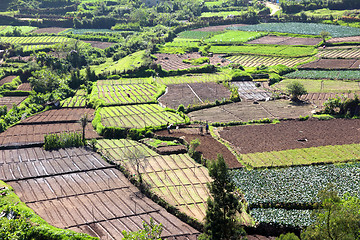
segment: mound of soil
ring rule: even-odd
[[[241,168],[242,166],[238,161],[234,155],[227,149],[227,147],[222,144],[215,139],[209,134],[205,134],[201,135],[198,128],[184,128],[182,129],[172,129],[170,134],[165,130],[160,131],[155,133],[157,134],[155,135],[170,137],[182,138],[189,143],[193,140],[197,138],[200,140],[200,145],[197,149],[197,151],[201,152],[205,159],[216,159],[218,154],[222,154],[229,168]]]

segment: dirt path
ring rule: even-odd
[[[276,4],[266,1],[265,5],[267,5],[265,6],[271,9],[271,14],[269,15],[273,16],[276,12],[280,10],[280,6],[277,4]]]

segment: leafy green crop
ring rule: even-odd
[[[294,226],[301,227],[309,226],[313,221],[311,217],[312,210],[302,210],[294,209],[290,210],[274,208],[256,208],[251,210],[251,215],[256,222],[269,224],[288,225]]]
[[[293,78],[314,79],[331,79],[338,80],[336,79],[351,80],[360,80],[360,71],[356,70],[336,71],[313,70],[299,70],[285,75],[286,78]]]

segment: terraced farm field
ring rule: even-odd
[[[18,76],[7,76],[3,78],[0,80],[0,86],[4,85],[3,84],[12,82],[13,79],[17,77]]]
[[[256,87],[254,82],[250,81],[241,81],[239,82],[231,82],[231,84],[237,87],[238,87],[238,91],[241,99],[246,100],[252,101],[256,100],[257,101],[269,99],[272,97],[272,93],[266,90],[259,87]]]
[[[66,99],[62,101],[61,101],[60,105],[65,108],[66,106],[67,108],[86,107],[87,105],[86,92],[83,90],[77,90],[76,94],[72,97]]]
[[[206,168],[197,163],[186,154],[172,155],[156,155],[151,153],[152,156],[147,157],[140,169],[144,181],[148,183],[152,191],[172,205],[188,215],[202,221],[205,216],[206,206],[206,201],[209,195],[206,183],[211,181]],[[128,152],[129,146],[133,146],[131,152],[136,155],[135,151],[143,151],[144,148],[138,143],[134,143],[130,140],[98,140],[101,149],[105,149],[109,153],[112,160],[119,164],[124,165],[134,174],[136,174],[136,166],[130,161],[126,159],[128,154],[119,154],[119,152]]]
[[[318,70],[325,69],[336,69],[358,69],[360,64],[360,60],[358,59],[319,59],[302,65],[297,68],[302,69],[320,69]]]
[[[230,80],[230,76],[225,73],[221,72],[220,73],[206,74],[189,74],[181,76],[166,77],[160,78],[156,78],[155,80],[160,83],[163,84],[168,85],[175,84],[196,83],[217,82],[221,82],[225,81]]]
[[[66,42],[70,40],[70,39],[66,37],[52,36],[41,36],[39,37],[0,37],[0,40],[6,43],[16,44],[25,45],[43,45],[59,43]]]
[[[24,96],[11,96],[9,97],[0,97],[0,106],[2,106],[6,105],[8,110],[10,110],[13,106],[14,104],[18,106],[18,105],[28,97]]]
[[[88,151],[83,148],[70,148],[57,151],[46,151],[41,148],[24,148],[26,149],[4,150],[0,151],[0,172],[5,174],[8,183],[14,188],[16,194],[41,217],[53,226],[86,233],[101,239],[123,239],[122,230],[131,231],[136,231],[142,228],[142,221],[149,223],[151,217],[157,223],[162,223],[164,229],[162,234],[162,238],[177,239],[179,235],[185,239],[195,239],[199,232],[168,213],[165,209],[156,204],[139,192],[122,173],[109,164],[102,160],[98,154]]]
[[[122,84],[120,79],[119,81],[98,81],[96,86],[94,87],[90,97],[91,101],[95,101],[99,98],[103,106],[124,105],[134,103],[146,103],[155,102],[157,97],[163,92],[165,92],[165,85],[147,83],[141,84],[136,84],[132,83],[126,84]]]
[[[90,108],[79,108],[75,109],[67,108],[63,108],[61,109],[56,109],[45,111],[27,118],[20,123],[23,124],[47,123],[58,122],[78,122],[82,116],[87,115],[90,122],[93,119],[95,110]]]
[[[129,105],[125,106],[105,107],[101,108],[100,113],[101,117],[101,121],[104,126],[108,127],[135,128],[141,128],[153,126],[166,126],[167,122],[174,124],[185,123],[185,119],[173,112],[170,112],[156,104],[142,104],[140,105]]]
[[[329,93],[309,93],[300,97],[301,100],[307,101],[313,104],[319,108],[320,109],[324,108],[324,103],[331,98],[335,98],[338,97],[343,98],[347,98],[354,99],[356,93],[359,97],[360,93],[360,91],[356,91],[356,92],[349,93],[349,92]]]
[[[319,50],[318,54],[316,55],[317,57],[326,58],[348,58],[352,59],[356,58],[360,58],[360,48],[357,47],[355,48],[339,49],[335,49]]]
[[[234,56],[226,57],[225,59],[229,60],[231,62],[238,63],[246,67],[255,67],[263,65],[270,66],[281,64],[285,65],[289,67],[292,67],[300,63],[306,62],[307,61],[311,59],[310,57],[296,58],[291,58],[271,57],[262,56],[250,55],[242,55],[238,56]]]
[[[330,71],[324,70],[299,70],[285,75],[286,78],[290,78],[290,79],[294,78],[307,79],[318,79],[316,80],[322,79],[343,80],[355,80],[360,79],[360,71],[353,69],[355,70],[334,70]]]
[[[286,45],[315,45],[319,44],[322,40],[321,38],[299,38],[295,37],[277,36],[268,35],[251,41],[248,41],[247,44],[267,44]]]

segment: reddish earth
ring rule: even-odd
[[[356,92],[356,93],[309,93],[300,97],[301,100],[309,102],[313,104],[319,108],[320,109],[324,108],[324,103],[331,98],[336,98],[337,96],[346,98],[350,98],[353,99],[355,95],[356,94],[359,96],[360,94],[360,92]]]
[[[22,124],[31,123],[31,124],[38,123],[63,122],[74,122],[79,121],[81,117],[82,117],[86,114],[88,117],[88,121],[92,121],[92,120],[94,116],[95,110],[90,108],[62,108],[60,109],[54,109],[43,112],[40,113],[32,116],[26,119],[21,122]]]
[[[291,37],[273,36],[266,36],[247,42],[249,44],[268,44],[287,45],[315,45],[319,44],[322,40],[321,38],[301,38]]]
[[[289,149],[305,148],[332,145],[339,145],[356,143],[360,143],[360,119],[337,119],[322,121],[315,119],[311,119],[306,121],[286,121],[276,124],[254,125],[227,127],[219,132],[221,137],[231,143],[239,152],[244,154],[249,153],[286,150]],[[306,139],[308,141],[298,141]]]
[[[211,83],[190,83],[188,84],[182,84],[170,85],[168,86],[166,94],[159,98],[159,102],[164,105],[173,109],[177,109],[180,104],[182,104],[186,107],[189,105],[199,105],[206,104],[211,102],[215,102],[216,99],[220,101],[224,98],[229,99],[231,95],[230,91],[221,84]]]
[[[229,168],[241,168],[242,166],[238,161],[235,156],[231,153],[227,147],[216,140],[209,134],[206,134],[204,128],[204,133],[202,136],[200,133],[199,128],[181,128],[179,129],[172,129],[170,134],[165,130],[157,132],[156,131],[156,135],[163,136],[181,138],[185,139],[185,141],[189,143],[193,140],[197,138],[200,140],[200,145],[197,149],[197,151],[201,152],[205,159],[216,159],[218,154],[222,154]]]
[[[10,83],[13,79],[17,77],[18,76],[9,76],[2,78],[0,81],[0,86],[1,86],[6,83]]]
[[[191,30],[194,31],[202,31],[206,32],[219,31],[223,31],[227,29],[225,28],[232,27],[244,26],[247,24],[233,24],[231,25],[225,25],[211,26],[195,29]]]
[[[28,97],[24,96],[19,96],[21,97],[14,96],[10,96],[12,97],[1,97],[0,100],[0,106],[2,106],[6,105],[8,110],[10,110],[13,106],[15,104],[17,106]]]
[[[356,59],[319,59],[312,62],[301,65],[297,68],[302,69],[358,69],[360,64],[360,60]]]
[[[105,49],[114,45],[116,43],[109,42],[93,41],[84,41],[82,42],[89,43],[90,43],[92,47],[103,49]]]
[[[31,87],[30,83],[23,83],[19,85],[17,89],[17,90],[24,91],[31,91],[32,90]]]
[[[107,163],[96,153],[80,148],[72,148],[50,151],[46,151],[41,148],[28,148],[24,149],[4,150],[0,151],[0,172],[1,180],[13,180],[9,184],[13,187],[16,194],[41,217],[50,224],[57,227],[90,234],[101,239],[123,239],[122,230],[131,231],[137,231],[142,228],[142,221],[149,223],[151,217],[157,223],[162,223],[163,227],[162,237],[170,239],[196,239],[199,232],[192,228],[140,193],[138,189],[119,171],[113,166]]]
[[[360,36],[353,36],[351,37],[332,38],[326,41],[329,43],[333,43],[346,42],[360,42]]]
[[[32,32],[35,33],[44,33],[53,34],[57,34],[68,29],[68,28],[52,27],[48,28],[40,28]]]
[[[162,53],[160,54],[153,54],[158,58],[153,62],[160,65],[161,65],[164,70],[169,71],[169,70],[186,69],[190,68],[199,67],[207,64],[209,63],[205,63],[200,65],[194,65],[188,64],[183,62],[184,59],[195,59],[203,57],[198,53],[175,54],[166,54]],[[214,55],[213,57],[209,57],[210,63],[210,64],[215,65],[225,66],[229,64],[230,63],[229,61],[219,57],[221,55]]]

